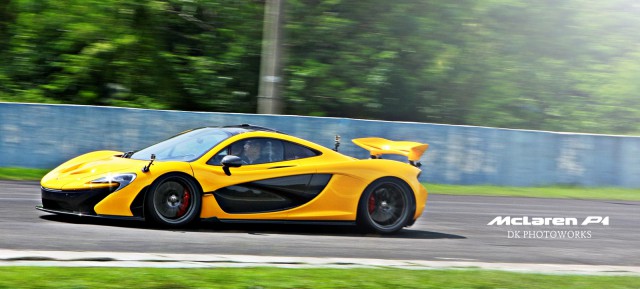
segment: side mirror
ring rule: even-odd
[[[231,175],[230,169],[228,168],[235,167],[241,167],[242,165],[242,160],[240,157],[233,155],[226,155],[221,161],[221,165],[222,163],[223,170],[227,176]]]

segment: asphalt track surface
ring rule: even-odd
[[[589,200],[572,200],[496,197],[430,195],[425,213],[413,226],[391,236],[360,233],[350,226],[231,224],[204,222],[195,227],[182,230],[155,229],[142,222],[116,221],[87,218],[63,217],[39,211],[33,207],[40,204],[39,183],[0,181],[0,249],[17,250],[126,252],[143,253],[204,254],[313,257],[366,258],[397,260],[460,261],[510,263],[640,266],[640,202]],[[589,216],[609,216],[609,226],[598,224],[570,226],[488,226],[489,222],[498,216],[528,217],[575,217],[580,221]],[[573,231],[572,238],[558,238],[557,231]],[[512,238],[515,231],[519,231],[519,238]],[[530,232],[528,238],[524,238],[524,231]]]

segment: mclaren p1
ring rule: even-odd
[[[107,218],[142,219],[166,227],[181,227],[201,219],[215,219],[222,222],[271,222],[356,224],[367,230],[382,233],[392,233],[413,224],[425,208],[428,193],[418,180],[420,170],[418,161],[429,145],[422,143],[371,138],[353,139],[354,143],[370,152],[371,159],[356,159],[338,152],[339,140],[336,138],[336,147],[332,149],[270,129],[248,125],[224,127],[207,127],[190,130],[146,148],[134,152],[96,151],[73,158],[49,172],[41,181],[42,205],[36,208],[49,213]],[[387,153],[407,156],[409,163],[380,158]]]

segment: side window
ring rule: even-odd
[[[292,160],[305,158],[312,157],[319,155],[320,155],[320,152],[313,150],[309,148],[285,141],[284,144],[285,154],[284,159],[287,160]]]
[[[208,161],[208,164],[213,165],[221,165],[221,161],[225,156],[230,155],[238,156],[243,160],[243,164],[247,165],[267,163],[283,161],[284,159],[284,153],[283,142],[277,139],[263,138],[253,138],[249,139],[241,140],[230,145],[221,151]]]

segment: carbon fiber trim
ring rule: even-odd
[[[117,188],[105,188],[90,190],[58,190],[41,187],[41,193],[43,208],[50,210],[62,212],[68,212],[73,214],[90,215],[96,215],[93,207],[114,191]]]
[[[301,206],[309,202],[322,192],[329,182],[332,176],[331,174],[309,174],[307,175],[299,175],[275,178],[240,184],[223,188],[213,192],[213,194],[221,208],[228,213],[258,213],[280,211]]]
[[[133,220],[140,221],[144,220],[144,218],[135,216],[131,217],[127,216],[123,216],[101,215],[88,215],[80,213],[76,213],[67,211],[61,211],[49,209],[47,209],[42,206],[36,206],[35,208],[38,210],[43,211],[49,213],[64,215],[82,217],[87,217],[101,219],[127,220]]]

